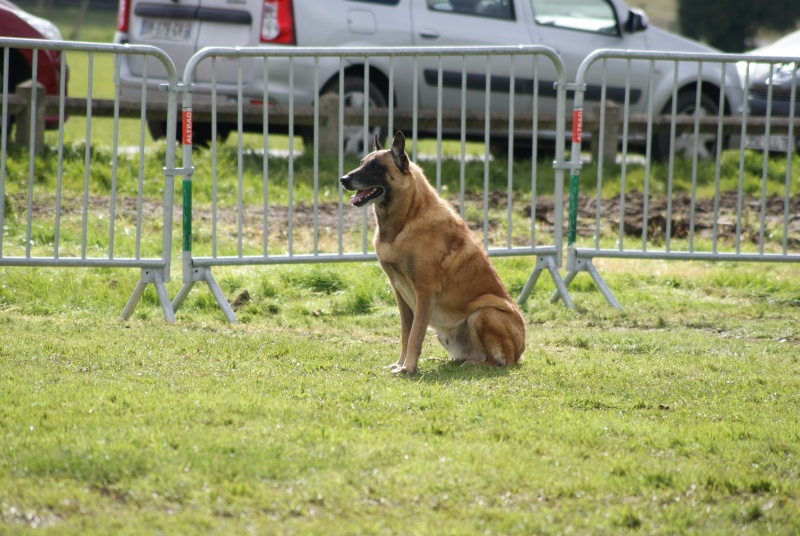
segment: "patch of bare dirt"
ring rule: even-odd
[[[673,194],[670,207],[666,196],[650,196],[645,220],[643,193],[633,191],[626,194],[622,203],[618,196],[600,200],[599,208],[595,197],[580,195],[578,205],[578,236],[594,236],[598,207],[600,212],[601,233],[618,233],[621,221],[625,235],[641,237],[646,220],[648,239],[664,240],[667,232],[667,215],[671,214],[669,232],[672,238],[686,238],[689,234],[693,213],[695,236],[711,238],[716,220],[719,239],[734,239],[739,218],[742,240],[758,241],[760,228],[761,198],[749,195],[738,196],[736,192],[722,192],[718,199],[698,199],[693,203],[687,192]],[[352,231],[362,228],[363,210],[352,207],[345,200],[341,207],[337,202],[316,205],[297,203],[291,211],[292,225],[296,227],[316,227],[320,229]],[[789,247],[800,247],[800,196],[791,196],[786,205],[783,197],[773,196],[764,199],[765,229],[782,231],[785,213],[787,214],[788,242]],[[498,191],[489,193],[487,200],[490,211],[489,228],[494,229],[504,222],[508,194]],[[555,209],[552,196],[537,197],[535,205],[535,219],[544,230],[553,229]],[[56,202],[53,195],[36,197],[31,206],[35,218],[54,219]],[[264,207],[247,204],[242,215],[243,228],[260,229],[263,224]],[[135,219],[138,201],[133,197],[117,196],[115,210],[118,218]],[[289,225],[289,208],[272,204],[268,209],[269,222],[280,229]],[[79,197],[64,198],[61,203],[61,215],[66,217],[82,213],[84,200]],[[110,197],[92,195],[86,201],[90,213],[110,213]],[[237,207],[219,205],[216,216],[218,224],[231,225],[238,221]],[[529,218],[532,212],[530,200],[516,193],[511,200],[515,212]],[[142,203],[142,211],[146,218],[160,217],[162,213],[161,201],[145,198]],[[9,197],[11,211],[18,215],[27,213],[27,195],[16,194]],[[195,221],[210,224],[213,215],[209,206],[194,205],[193,209]],[[468,194],[464,203],[482,210],[484,199],[483,194]],[[178,222],[182,216],[182,207],[179,202],[175,206],[174,219]],[[566,229],[569,198],[564,196],[564,224]],[[467,221],[474,230],[482,229],[482,221]],[[368,209],[367,218],[374,226],[374,214]],[[741,218],[736,217],[741,204]],[[459,210],[457,199],[453,206]]]
[[[741,200],[736,192],[722,192],[717,201],[713,199],[696,199],[693,205],[689,193],[681,192],[672,195],[671,202],[664,196],[650,196],[645,220],[644,194],[634,191],[626,194],[622,202],[619,197],[601,200],[599,204],[601,232],[618,233],[621,220],[624,235],[641,237],[646,222],[648,237],[653,240],[664,239],[667,233],[668,221],[667,216],[671,214],[669,225],[670,238],[685,238],[689,236],[694,214],[694,231],[696,236],[712,238],[715,220],[719,239],[735,239],[738,219],[740,222],[742,240],[758,241],[760,226],[761,198],[743,194]],[[790,197],[787,206],[783,197],[772,196],[764,199],[765,229],[782,230],[785,214],[787,214],[788,246],[800,246],[800,196]],[[580,194],[578,204],[578,222],[577,231],[579,236],[593,236],[598,208],[597,198]],[[536,218],[553,226],[554,210],[551,199],[537,201]],[[741,219],[737,216],[741,204]],[[565,207],[569,202],[568,195],[565,199]]]

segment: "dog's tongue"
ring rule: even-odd
[[[363,190],[358,190],[350,199],[350,204],[355,205],[360,202],[360,201],[371,193],[372,189],[367,189]]]

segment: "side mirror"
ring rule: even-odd
[[[633,33],[642,31],[648,28],[649,22],[644,12],[636,9],[631,9],[629,12],[628,18],[624,26],[625,31],[629,33]]]

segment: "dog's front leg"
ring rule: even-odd
[[[389,367],[394,371],[403,367],[407,354],[409,335],[414,317],[413,311],[403,298],[396,288],[393,288],[400,315],[401,331],[401,351],[399,359]]]
[[[413,317],[407,343],[404,347],[405,358],[402,366],[395,368],[393,372],[412,374],[416,372],[418,360],[421,353],[422,346],[431,317],[436,297],[435,293],[417,290],[416,295],[416,307],[413,313]]]

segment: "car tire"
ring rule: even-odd
[[[387,138],[388,130],[385,126],[369,125],[370,133],[367,139],[368,145],[364,148],[363,126],[352,126],[344,125],[342,147],[345,154],[363,155],[371,151],[373,137],[377,134],[379,139],[383,141]],[[364,77],[355,75],[345,77],[343,90],[344,106],[357,109],[363,111],[364,97]],[[380,88],[371,81],[368,86],[369,100],[369,107],[384,108],[388,107],[388,98]],[[339,84],[338,79],[328,85],[322,90],[321,95],[330,94],[339,96]],[[313,147],[313,128],[301,131],[305,147]]]
[[[718,140],[716,134],[698,134],[700,139],[696,140],[694,134],[690,132],[676,134],[674,150],[675,157],[691,157],[696,146],[699,159],[710,159],[715,158]],[[671,149],[669,128],[664,132],[654,133],[652,144],[652,153],[655,160],[660,161],[665,161],[669,159]],[[694,115],[696,102],[696,93],[694,89],[684,89],[677,94],[676,115]],[[713,98],[706,94],[702,94],[700,98],[701,116],[717,117],[719,112],[718,104]],[[670,100],[661,113],[668,115],[672,113],[672,101]]]

